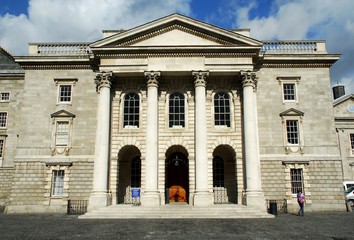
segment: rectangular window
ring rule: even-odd
[[[284,100],[287,101],[294,101],[296,100],[296,96],[295,85],[294,83],[284,83],[283,86],[283,92]]]
[[[290,169],[291,181],[291,190],[293,194],[297,194],[298,190],[302,191],[303,193],[303,178],[302,169]]]
[[[69,103],[71,102],[72,90],[72,85],[60,85],[59,88],[59,102],[64,103]]]
[[[354,134],[350,134],[350,140],[351,154],[354,155]]]
[[[299,144],[299,136],[298,121],[296,120],[287,120],[286,122],[287,138],[287,142],[290,144]]]
[[[69,141],[69,122],[65,121],[66,122],[57,122],[56,131],[56,146],[67,146]]]
[[[9,102],[10,98],[10,93],[6,92],[2,92],[0,97],[0,101],[3,102]]]
[[[0,139],[0,159],[3,159],[4,145],[4,140],[2,139]]]
[[[53,170],[52,177],[52,196],[59,196],[63,195],[64,183],[64,170]]]
[[[7,112],[0,112],[0,128],[6,128],[7,124]]]

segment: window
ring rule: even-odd
[[[292,194],[297,194],[298,190],[302,191],[303,193],[303,174],[302,169],[290,169],[291,185],[291,190]]]
[[[7,112],[0,112],[0,128],[6,128],[7,126]]]
[[[67,121],[58,121],[56,125],[56,144],[54,145],[59,146],[68,146],[69,134],[69,122]]]
[[[285,76],[287,77],[277,77],[277,81],[278,79],[280,86],[281,84],[282,92],[283,103],[290,102],[296,102],[298,101],[297,92],[297,88],[300,81],[301,77],[295,76],[293,77],[289,76],[291,77]]]
[[[64,170],[53,170],[52,175],[52,196],[62,196],[64,192]]]
[[[0,102],[9,102],[10,100],[10,93],[8,92],[3,92],[1,93],[0,94]]]
[[[131,187],[134,188],[140,188],[141,186],[141,162],[140,157],[136,157],[132,160],[131,165]]]
[[[139,127],[139,107],[140,103],[138,94],[134,93],[130,93],[126,95],[124,99],[124,118],[123,127]]]
[[[225,183],[224,182],[224,162],[223,158],[219,156],[215,156],[213,160],[213,186],[216,187],[224,187]]]
[[[351,154],[354,155],[354,134],[350,134],[350,140]]]
[[[185,100],[184,95],[180,94],[182,93],[175,93],[171,94],[169,98],[169,127],[184,127],[185,125]]]
[[[298,121],[296,120],[287,120],[286,122],[287,138],[287,142],[290,144],[299,144],[299,136]]]
[[[230,127],[231,122],[230,117],[231,116],[230,111],[230,101],[229,96],[227,93],[223,92],[219,92],[214,95],[214,121],[216,126],[225,126]]]
[[[4,140],[2,139],[0,139],[0,159],[2,160],[3,159],[4,145]]]
[[[284,101],[294,101],[296,100],[296,96],[295,85],[294,83],[284,83],[283,86],[283,93]]]
[[[59,88],[59,97],[58,102],[63,103],[69,103],[71,102],[72,92],[72,86],[70,85],[60,85]]]
[[[74,78],[66,78],[62,79],[54,79],[55,83],[58,88],[57,100],[57,104],[71,104],[72,102],[73,93],[73,89],[78,79]]]

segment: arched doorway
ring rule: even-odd
[[[188,203],[189,193],[189,172],[188,159],[186,155],[180,152],[174,152],[166,159],[166,203]]]

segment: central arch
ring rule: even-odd
[[[174,151],[169,154],[166,160],[166,173],[165,177],[166,187],[166,203],[188,203],[189,195],[189,165],[187,156],[183,153],[178,151]]]

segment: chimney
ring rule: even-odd
[[[333,92],[334,100],[340,97],[345,95],[345,86],[343,85],[335,85],[337,86],[333,87]]]

